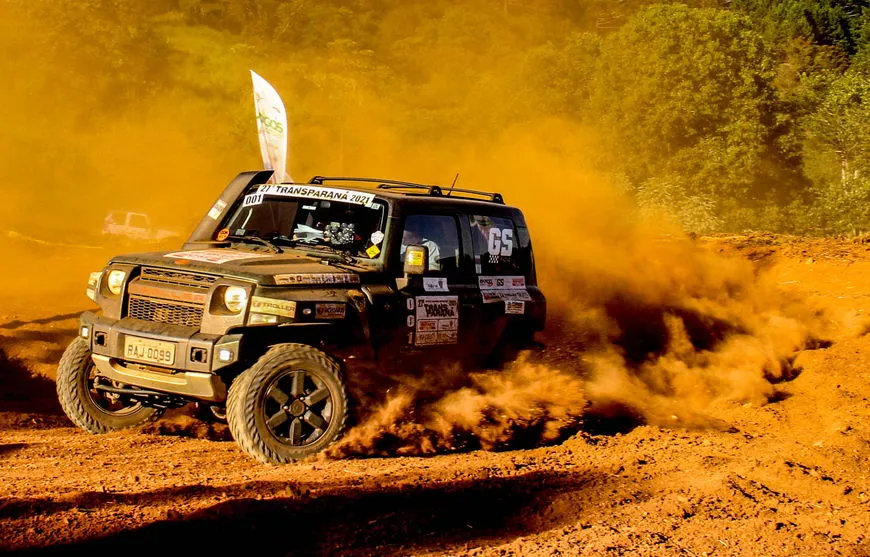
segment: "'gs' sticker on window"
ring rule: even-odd
[[[494,256],[511,256],[513,248],[513,230],[509,228],[493,228],[489,230],[488,241],[488,254]]]

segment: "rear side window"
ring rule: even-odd
[[[428,270],[442,273],[448,276],[456,276],[460,271],[460,242],[456,217],[447,215],[417,214],[407,216],[404,224],[400,253],[400,257],[403,263],[407,246],[417,245],[428,247],[430,256]]]
[[[475,271],[480,275],[525,275],[528,268],[527,240],[522,246],[514,222],[509,218],[484,215],[470,215],[469,220],[474,251]]]

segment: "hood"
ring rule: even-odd
[[[242,250],[230,248],[211,248],[202,250],[166,251],[132,254],[113,257],[110,263],[118,263],[158,267],[182,271],[197,272],[250,280],[265,285],[311,284],[318,283],[359,283],[359,273],[369,271],[370,267],[331,261],[329,252],[324,252],[324,259],[313,256],[308,252],[285,248],[282,254],[269,253],[264,251]]]

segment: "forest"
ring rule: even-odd
[[[159,197],[206,178],[222,184],[239,170],[259,167],[248,69],[254,69],[277,87],[287,107],[291,127],[290,172],[298,180],[317,174],[419,169],[411,178],[447,182],[464,169],[451,162],[472,160],[487,147],[521,135],[590,171],[628,196],[640,212],[665,213],[692,233],[768,231],[812,236],[870,234],[870,0],[703,0],[676,2],[633,0],[481,0],[412,2],[377,0],[0,0],[0,73],[5,79],[0,101],[5,130],[0,136],[0,171],[13,181],[0,217],[12,227],[50,197],[82,215],[100,215],[123,182],[152,194],[146,208],[163,211],[170,205]],[[211,203],[211,197],[180,204],[186,216]],[[523,179],[533,187],[539,178],[532,169]],[[559,179],[541,169],[548,182]]]

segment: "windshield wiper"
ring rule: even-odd
[[[319,248],[328,250],[339,257],[340,262],[348,264],[354,264],[357,262],[356,258],[351,255],[347,252],[339,249],[327,244],[316,244],[314,245],[305,245],[305,252],[313,253],[315,249]],[[323,254],[315,254],[321,257]]]
[[[284,252],[279,246],[269,241],[254,235],[230,235],[227,239],[256,244],[269,248],[274,253],[280,254]]]
[[[267,240],[273,244],[279,244],[290,247],[296,247],[300,242],[304,244],[304,241],[292,238],[285,235],[278,235],[273,237]]]

